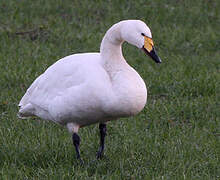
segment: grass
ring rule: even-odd
[[[0,5],[0,142],[0,179],[220,179],[220,103],[220,1],[216,0],[208,1],[204,0],[186,1],[175,0],[135,1],[126,0],[100,1],[73,1],[67,0],[29,1],[1,0]],[[93,125],[80,130],[82,156],[85,162],[85,166],[80,166],[75,159],[75,153],[71,141],[71,137],[65,129],[55,124],[37,119],[19,120],[16,115],[18,109],[17,104],[33,80],[57,60],[65,56],[78,52],[99,51],[99,45],[104,34],[111,25],[123,19],[141,19],[147,23],[152,31],[155,44],[163,63],[159,66],[147,57],[138,49],[127,44],[123,46],[124,55],[130,64],[136,69],[146,82],[148,89],[148,103],[144,110],[137,116],[108,123],[108,135],[106,139],[105,159],[95,162],[95,154],[98,148],[99,135],[97,125]]]

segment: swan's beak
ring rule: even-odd
[[[145,42],[144,41],[144,46],[142,48],[146,54],[150,56],[156,63],[160,63],[162,62],[159,56],[158,56],[154,47],[153,40],[150,38],[146,36],[144,36]]]

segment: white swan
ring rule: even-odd
[[[145,83],[136,71],[132,67],[128,65],[122,54],[121,46],[124,41],[144,50],[148,55],[158,63],[162,62],[154,49],[151,32],[147,25],[143,22],[139,20],[125,20],[113,25],[106,33],[102,41],[100,49],[100,53],[86,53],[70,55],[61,59],[48,68],[44,73],[37,78],[29,88],[21,100],[19,104],[20,109],[18,115],[21,119],[30,116],[37,116],[43,119],[52,121],[67,127],[72,136],[76,151],[77,158],[80,158],[79,147],[80,139],[77,133],[79,128],[85,126],[95,123],[100,123],[100,148],[97,155],[98,158],[102,156],[104,148],[104,140],[106,132],[106,122],[117,118],[135,115],[143,109],[146,103],[147,93]]]

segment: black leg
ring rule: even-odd
[[[76,154],[77,159],[80,159],[81,161],[79,149],[80,143],[80,138],[77,133],[73,133],[72,138],[74,146],[75,146]]]
[[[100,145],[99,149],[97,153],[97,159],[101,158],[103,154],[104,148],[105,139],[106,133],[106,124],[99,124],[100,136]]]

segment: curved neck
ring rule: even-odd
[[[115,64],[121,64],[119,63],[125,61],[123,56],[122,53],[122,44],[124,41],[121,37],[120,28],[120,24],[115,24],[107,31],[101,43],[100,52],[103,64],[111,64],[112,67]]]

